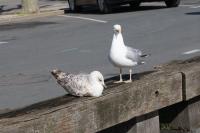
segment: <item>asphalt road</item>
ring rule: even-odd
[[[165,5],[161,3],[148,3],[141,6],[139,10],[135,11],[126,6],[116,8],[112,14],[103,15],[94,10],[85,11],[77,14],[68,13],[64,15],[39,19],[32,21],[9,25],[0,26],[0,110],[18,108],[41,101],[67,94],[61,87],[57,85],[55,81],[48,72],[54,68],[59,68],[67,72],[79,73],[80,72],[89,72],[94,70],[98,70],[102,72],[106,78],[118,75],[119,71],[110,64],[107,58],[113,35],[112,26],[115,24],[121,24],[123,29],[123,34],[126,45],[134,47],[151,54],[144,65],[133,68],[134,73],[145,71],[152,70],[153,66],[173,60],[178,59],[185,59],[194,56],[200,55],[200,3],[182,3],[180,7],[176,8],[165,8]],[[128,74],[128,69],[123,71]]]

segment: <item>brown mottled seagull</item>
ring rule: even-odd
[[[106,88],[106,86],[104,82],[104,78],[102,74],[98,71],[94,71],[89,74],[80,74],[74,75],[76,74],[65,73],[58,69],[54,69],[51,73],[55,78],[56,79],[58,84],[59,84],[70,94],[76,96],[92,96],[97,97],[101,96],[103,91],[104,87]]]

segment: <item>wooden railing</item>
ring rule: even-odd
[[[132,75],[134,82],[126,84],[113,84],[114,78],[106,81],[108,88],[103,92],[103,96],[98,98],[90,97],[84,97],[80,98],[67,95],[65,96],[42,102],[28,107],[3,114],[0,115],[0,132],[3,133],[90,133],[94,132],[111,133],[159,133],[160,129],[167,130],[179,130],[188,132],[196,130],[200,127],[200,102],[199,98],[200,94],[200,57],[196,57],[185,61],[174,61],[157,67],[152,71]]]

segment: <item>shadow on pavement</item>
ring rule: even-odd
[[[7,12],[10,12],[21,9],[23,7],[20,5],[21,4],[17,5],[17,7],[10,8],[6,9],[3,9],[7,6],[5,5],[0,5],[0,15]]]
[[[4,31],[18,29],[19,29],[34,28],[40,26],[49,25],[58,24],[54,22],[27,22],[23,23],[16,23],[15,25],[11,24],[9,24],[1,25],[0,30],[0,31]]]
[[[190,12],[188,13],[184,13],[187,15],[200,15],[200,12]]]
[[[47,82],[51,79],[51,75],[47,75],[35,74],[29,74],[29,75],[21,73],[17,73],[19,74],[9,75],[4,75],[0,76],[0,87],[7,86],[16,86],[18,85],[23,86],[21,85],[36,84],[46,82]]]

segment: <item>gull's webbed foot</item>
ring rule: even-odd
[[[113,83],[122,83],[124,81],[122,80],[118,80],[120,81],[116,81]]]
[[[133,81],[131,80],[127,80],[123,82],[127,83],[131,83]]]

